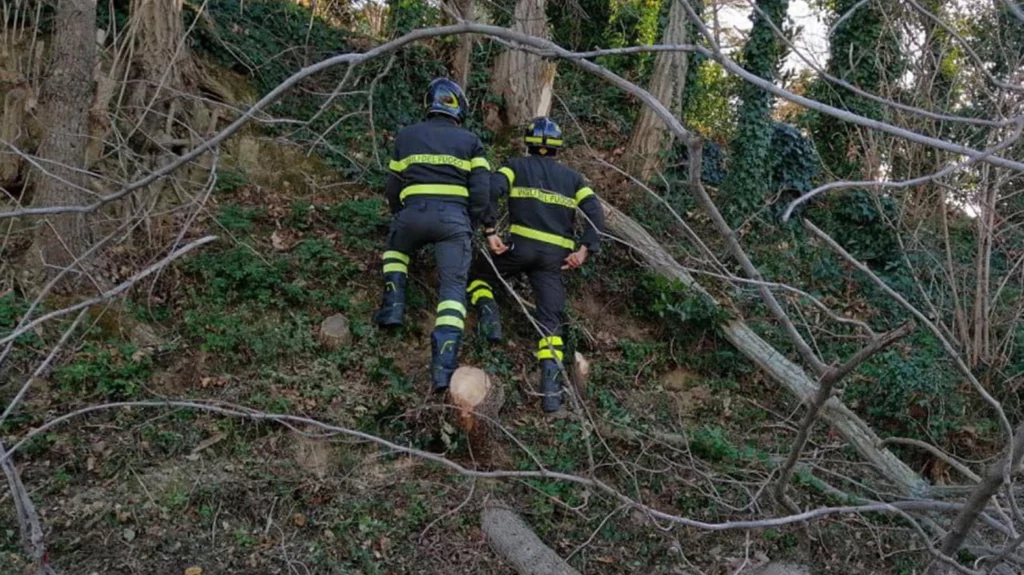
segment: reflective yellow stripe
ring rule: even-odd
[[[439,303],[437,308],[437,312],[440,313],[447,310],[453,310],[459,312],[464,318],[466,314],[466,309],[464,305],[459,302],[451,300],[447,300]]]
[[[480,299],[485,298],[495,299],[492,291],[488,289],[481,289],[472,294],[471,301],[472,305],[476,305]]]
[[[571,198],[558,194],[535,188],[524,188],[518,187],[512,189],[510,193],[510,198],[533,199],[549,204],[557,205],[571,209],[576,207],[576,202]]]
[[[501,174],[505,175],[509,183],[510,188],[514,184],[515,176],[514,171],[507,167],[503,167],[498,170]]]
[[[556,235],[518,225],[513,225],[510,230],[512,234],[560,246],[572,250],[575,246],[573,240]]]
[[[594,191],[589,187],[584,187],[576,192],[575,197],[575,204],[578,206],[582,201],[591,196],[595,195]]]
[[[563,352],[549,349],[545,349],[537,352],[536,356],[538,360],[551,359],[557,359],[557,361],[561,362],[564,356]]]
[[[554,146],[559,146],[563,145],[563,140],[559,139],[547,139],[546,141],[540,137],[529,136],[524,138],[527,143]]]
[[[485,288],[489,289],[492,287],[488,283],[482,280],[476,280],[471,283],[467,289],[467,292],[471,292],[478,288]]]
[[[452,166],[464,171],[471,171],[473,164],[470,160],[464,160],[450,155],[432,154],[414,154],[397,161],[392,159],[389,164],[389,168],[393,171],[398,172],[402,172],[412,165],[416,164],[439,165],[445,165]]]
[[[435,327],[446,326],[454,327],[460,329],[464,329],[465,323],[463,319],[451,316],[437,316],[435,323]]]
[[[406,264],[402,263],[388,263],[383,266],[383,273],[390,273],[395,272],[408,273],[408,268]]]
[[[398,260],[406,264],[410,263],[410,257],[401,252],[395,251],[385,251],[382,257],[383,260],[392,259]]]
[[[407,186],[400,194],[400,200],[404,201],[408,196],[415,195],[431,195],[444,196],[469,197],[469,192],[466,187],[453,185],[429,184]]]
[[[490,171],[491,169],[489,162],[484,158],[474,158],[470,161],[471,169],[479,168],[483,168]]]
[[[563,342],[562,338],[558,336],[550,336],[540,340],[538,348],[543,349],[552,346],[562,346]]]

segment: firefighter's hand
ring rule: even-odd
[[[564,261],[564,264],[561,269],[566,270],[575,269],[581,267],[587,259],[588,250],[586,246],[581,246],[579,250],[570,254]]]
[[[505,253],[508,249],[500,237],[499,235],[494,234],[487,237],[487,241],[490,252],[495,255],[499,255]]]

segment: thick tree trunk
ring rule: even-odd
[[[458,46],[452,62],[453,76],[464,90],[468,89],[472,50],[476,40],[473,35],[463,34],[458,37]],[[468,22],[474,21],[474,9],[473,0],[453,0],[450,4],[452,10],[459,19]]]
[[[649,106],[643,106],[640,113],[627,148],[627,165],[645,182],[661,167],[662,155],[671,145],[674,139],[664,123]],[[661,52],[656,55],[652,79],[648,91],[678,117],[681,113],[682,96],[685,86],[689,60],[689,54],[685,52]],[[685,0],[672,0],[669,12],[669,20],[663,33],[662,45],[683,44],[687,42],[688,30],[686,13],[681,3]]]
[[[147,137],[136,140],[147,145],[173,139],[172,133],[180,110],[178,104],[181,92],[187,92],[194,83],[197,73],[189,51],[184,44],[185,34],[182,18],[183,0],[132,0],[130,11],[135,25],[132,38],[135,45],[133,62],[132,87],[129,93],[130,117],[135,118],[136,129],[142,131]]]
[[[499,55],[495,64],[492,85],[495,92],[504,98],[508,124],[515,126],[520,126],[537,116],[547,115],[550,110],[551,94],[556,68],[555,64],[547,62],[539,56],[515,49],[509,49]],[[518,0],[515,10],[512,30],[538,37],[547,38],[546,0]]]
[[[887,449],[878,447],[881,440],[868,425],[833,396],[826,401],[819,415],[840,433],[862,457],[873,464],[879,473],[906,496],[923,496],[928,492],[929,484]],[[723,336],[741,353],[796,396],[801,402],[809,404],[818,388],[817,383],[798,365],[792,362],[739,319],[732,319],[720,326]],[[604,204],[609,231],[637,249],[637,253],[653,270],[671,280],[676,280],[713,301],[712,297],[696,281],[642,226],[610,205]]]
[[[49,72],[42,85],[40,103],[42,128],[45,132],[38,153],[41,168],[31,174],[34,186],[33,207],[44,207],[86,204],[90,196],[85,190],[88,182],[84,173],[89,135],[89,111],[93,94],[93,71],[97,60],[96,39],[96,0],[60,0],[57,6],[54,28],[53,51]],[[40,220],[29,267],[42,269],[49,276],[70,265],[88,248],[90,241],[89,229],[82,214],[63,214],[44,217]]]

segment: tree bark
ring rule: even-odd
[[[551,94],[556,68],[555,64],[544,60],[541,56],[510,48],[498,56],[495,64],[492,85],[495,93],[504,98],[508,124],[515,126],[522,125],[537,116],[548,115],[550,108]],[[518,0],[515,9],[512,30],[542,38],[548,38],[546,14],[546,0]]]
[[[929,490],[929,484],[887,449],[877,447],[881,440],[868,425],[833,396],[826,401],[819,415],[840,433],[862,457],[873,464],[881,475],[894,484],[902,494],[910,496],[924,496]],[[720,326],[722,335],[741,353],[796,396],[799,401],[810,404],[818,387],[817,383],[798,365],[788,359],[739,319],[731,319]],[[605,203],[606,220],[609,231],[637,250],[637,254],[656,272],[671,280],[677,280],[714,303],[713,297],[639,224],[613,207]]]
[[[1004,484],[1006,468],[1009,466],[1011,476],[1017,471],[1024,456],[1024,425],[1020,425],[1016,429],[1007,452],[1003,457],[989,468],[984,477],[972,493],[967,503],[955,520],[952,528],[942,543],[940,551],[947,556],[955,556],[963,544],[992,498]],[[937,565],[933,573],[941,573],[948,570],[943,565]]]
[[[34,185],[32,205],[38,207],[86,204],[90,200],[85,173],[87,147],[89,140],[89,111],[93,94],[93,71],[97,60],[96,39],[96,0],[60,0],[57,6],[54,26],[53,51],[49,72],[42,85],[40,98],[41,124],[44,134],[38,152],[40,166],[30,176]],[[90,246],[90,233],[83,214],[48,215],[40,220],[29,266],[43,271],[44,275],[52,277],[62,268],[69,266]]]
[[[495,506],[486,506],[481,513],[481,526],[492,550],[509,564],[519,575],[580,575],[580,573],[559,557],[557,553],[545,545],[519,516],[510,510]]]
[[[457,48],[452,63],[453,74],[456,80],[464,90],[468,89],[472,50],[475,44],[475,36],[467,34],[459,35]],[[470,22],[474,21],[475,13],[473,0],[453,0],[449,5],[455,16],[463,21]]]
[[[185,33],[182,17],[183,0],[132,0],[130,9],[134,26],[132,39],[135,44],[135,56],[132,63],[134,70],[129,99],[130,117],[135,118],[135,127],[149,137],[137,139],[148,146],[166,139],[171,139],[177,110],[175,104],[180,98],[180,93],[188,90],[198,74],[185,43]]]
[[[643,182],[649,180],[662,164],[662,154],[671,147],[674,138],[666,125],[650,107],[644,106],[641,110],[627,148],[627,163]],[[689,60],[689,53],[669,51],[658,53],[655,59],[653,74],[648,91],[676,116],[681,117],[682,96],[685,89]],[[669,19],[660,42],[665,45],[686,44],[688,36],[687,16],[680,0],[672,0],[669,12]]]

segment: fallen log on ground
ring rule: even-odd
[[[896,486],[903,495],[921,497],[929,491],[929,484],[889,450],[878,446],[881,440],[867,424],[833,396],[825,404],[819,415],[834,428],[885,478]],[[740,319],[731,319],[720,326],[723,336],[745,356],[792,393],[803,403],[809,404],[818,387],[816,382],[798,365],[786,358],[784,354],[773,347]],[[688,287],[702,294],[717,305],[717,301],[638,223],[607,203],[602,202],[604,206],[608,231],[630,245],[652,270],[671,280],[678,280]]]
[[[510,565],[521,575],[581,575],[573,568],[537,537],[529,526],[515,513],[509,510],[492,504],[484,507],[481,513],[481,527],[492,550]]]

